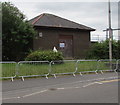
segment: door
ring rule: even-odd
[[[59,49],[63,54],[65,58],[72,58],[73,56],[73,36],[69,35],[60,35],[59,38]]]

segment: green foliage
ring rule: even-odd
[[[25,60],[28,61],[52,61],[59,60],[63,60],[63,56],[61,52],[45,51],[43,51],[37,50],[39,51],[35,51],[31,53],[27,56]]]
[[[3,28],[2,35],[2,51],[3,55],[2,58],[4,61],[9,60],[9,61],[13,60],[16,61],[23,60],[23,58],[27,55],[29,51],[32,47],[33,37],[35,34],[35,32],[33,28],[28,22],[29,21],[25,20],[25,16],[23,15],[19,9],[9,2],[3,2],[2,5],[2,30]]]
[[[86,58],[93,59],[109,59],[109,41],[107,41],[109,40],[105,41],[98,43],[98,42],[91,46],[90,50],[87,52],[87,54]],[[112,41],[112,53],[113,59],[120,59],[120,41]]]

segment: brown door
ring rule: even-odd
[[[73,56],[73,36],[69,35],[60,35],[59,38],[59,48],[60,50],[63,54],[65,58],[72,58]]]

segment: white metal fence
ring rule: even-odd
[[[111,60],[111,61],[108,59],[102,59],[97,62],[99,62],[98,65],[98,71],[100,71],[102,73],[108,71],[116,71],[118,64],[117,65],[118,60],[114,59]]]
[[[65,74],[63,75],[68,74],[73,74],[71,75],[75,76],[75,73],[74,75],[77,61],[75,60],[66,60],[62,61],[52,61],[51,64],[51,72],[50,72],[52,76],[53,74],[56,79],[56,75],[58,75]]]
[[[17,74],[19,78],[20,76],[24,82],[24,77],[33,77],[42,76],[46,76],[47,79],[48,77],[47,76],[49,72],[50,67],[49,64],[50,64],[49,61],[22,61],[18,62]]]
[[[118,61],[117,59],[116,66],[115,72],[120,72],[120,58]]]
[[[91,73],[93,72],[97,74],[99,73],[103,73],[109,71],[117,72],[120,71],[120,59],[118,60],[114,60],[110,61],[106,59],[102,59],[100,60],[72,60],[54,61],[50,61],[52,62],[46,61],[21,61],[17,63],[15,62],[0,62],[0,66],[2,66],[2,76],[0,78],[3,79],[11,78],[13,82],[14,77],[15,78],[21,78],[24,82],[24,78],[27,77],[32,77],[43,76],[47,78],[48,80],[48,76],[54,76],[56,79],[57,75],[68,74],[73,74],[71,75],[76,76],[76,74],[80,74],[81,76],[85,73]]]
[[[95,72],[97,74],[98,60],[77,60],[76,66],[77,64],[76,69],[76,73],[80,73],[81,76],[84,72],[85,73]]]
[[[16,76],[16,67],[17,63],[12,61],[10,62],[0,62],[0,65],[2,69],[2,73],[1,71],[2,74],[0,78],[7,78],[5,79],[10,78],[11,78],[13,82],[13,78],[17,77]]]

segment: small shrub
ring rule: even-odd
[[[35,51],[31,53],[27,56],[25,60],[28,61],[56,61],[63,60],[63,56],[61,52],[54,52],[50,50],[48,52],[47,50],[45,51],[37,50],[39,51]]]

